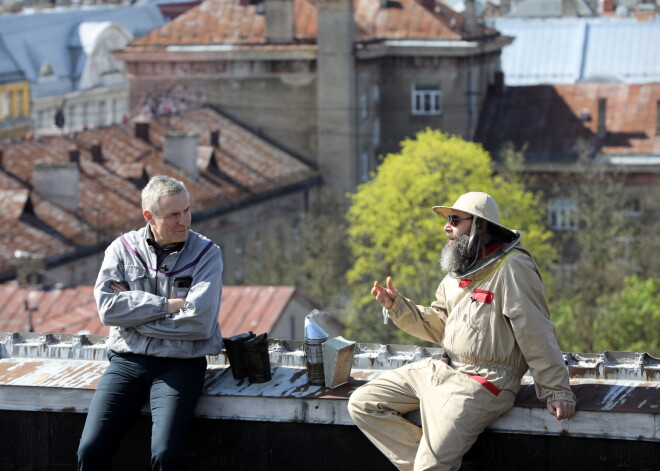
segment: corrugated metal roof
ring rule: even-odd
[[[196,213],[239,202],[260,194],[314,179],[319,174],[313,165],[267,141],[223,114],[207,107],[195,110],[153,118],[149,123],[149,143],[135,136],[134,122],[86,131],[66,136],[39,137],[34,140],[0,147],[0,185],[11,192],[0,195],[12,203],[10,208],[0,213],[4,228],[0,240],[0,272],[9,270],[15,266],[14,251],[21,250],[49,258],[108,241],[120,233],[143,226],[140,191],[149,176],[165,174],[184,181],[190,193],[193,212],[193,228]],[[69,152],[73,148],[79,151],[79,211],[68,211],[49,201],[34,187],[33,170],[36,163],[61,164],[70,162]],[[163,160],[163,143],[167,132],[180,131],[198,134],[198,166],[201,178],[195,178]],[[100,144],[103,162],[94,161],[91,148]],[[17,204],[26,190],[30,192],[21,214]],[[211,146],[211,133],[219,131],[220,147]]]
[[[515,1],[511,3],[511,12],[506,17],[525,18],[556,18],[564,16],[569,16],[564,10],[564,0],[525,0],[521,1]],[[570,16],[591,17],[596,15],[587,2],[583,0],[574,0],[571,5],[575,10]]]
[[[588,81],[618,81],[631,84],[660,82],[660,48],[652,46],[660,43],[660,22],[641,22],[628,18],[611,18],[542,20],[498,18],[494,20],[494,27],[503,34],[515,37],[514,43],[503,49],[501,59],[506,84],[510,86],[545,84],[565,84]]]
[[[34,332],[104,335],[109,334],[109,328],[101,323],[93,294],[93,286],[58,287],[44,288],[19,288],[16,282],[0,284],[0,332],[28,332],[32,328]],[[218,319],[224,336],[228,337],[251,330],[257,333],[270,332],[285,312],[289,304],[297,294],[296,288],[292,286],[224,286],[221,305]]]
[[[250,384],[248,380],[234,380],[228,368],[228,361],[224,354],[210,357],[204,390],[196,411],[198,416],[229,419],[352,425],[346,406],[346,401],[354,389],[384,372],[438,353],[439,349],[389,345],[359,344],[355,353],[349,382],[333,389],[308,384],[301,341],[271,340],[269,344],[272,380],[266,383]],[[550,416],[541,402],[536,399],[531,377],[524,377],[514,408],[491,425],[489,429],[496,432],[539,434],[631,440],[660,441],[660,430],[657,426],[660,409],[660,360],[643,353],[629,353],[604,352],[596,354],[565,354],[570,367],[571,385],[578,399],[577,413],[571,420],[558,421]],[[2,333],[0,337],[0,409],[14,409],[86,412],[95,386],[106,365],[104,337]],[[409,418],[418,421],[413,412]],[[579,369],[590,370],[588,375]]]

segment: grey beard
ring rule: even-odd
[[[446,244],[443,248],[441,252],[440,262],[441,270],[446,273],[455,274],[465,273],[470,266],[471,262],[468,252],[469,237],[466,233],[457,238],[453,244]]]

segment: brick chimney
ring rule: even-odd
[[[79,188],[80,169],[77,163],[54,164],[38,163],[34,165],[33,174],[33,188],[49,200],[71,211],[77,211],[79,208],[80,193]]]
[[[179,132],[167,132],[164,137],[163,151],[165,161],[177,167],[187,173],[195,177],[199,177],[199,170],[197,166],[197,153],[198,135],[193,133]]]
[[[266,35],[268,43],[293,43],[295,36],[295,23],[294,0],[265,0],[266,26]]]
[[[145,121],[138,121],[140,122],[135,122],[135,126],[134,130],[135,134],[135,137],[141,139],[146,142],[150,144],[150,135],[149,122]]]
[[[598,112],[597,133],[597,137],[601,139],[605,138],[607,133],[606,122],[606,112],[607,98],[598,98]]]

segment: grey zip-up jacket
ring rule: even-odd
[[[480,376],[497,388],[510,390],[515,394],[520,388],[520,379],[528,368],[534,380],[538,398],[545,401],[565,400],[575,402],[575,396],[570,389],[568,372],[555,337],[555,331],[546,301],[540,274],[533,259],[517,240],[505,254],[497,258],[491,263],[463,279],[446,276],[437,289],[435,301],[428,307],[417,305],[400,294],[395,297],[392,307],[386,311],[399,328],[422,339],[441,344],[449,358],[449,364],[459,371]]]
[[[221,298],[223,265],[220,248],[208,239],[190,230],[182,250],[172,253],[156,268],[156,251],[146,240],[152,236],[148,225],[140,230],[129,232],[112,242],[106,250],[104,260],[95,285],[94,293],[101,320],[104,325],[111,326],[107,347],[116,352],[129,352],[160,357],[183,358],[193,358],[221,353],[222,339],[218,318]],[[177,277],[192,276],[192,284],[186,296],[184,308],[173,314],[167,313],[167,302],[173,281]],[[130,290],[115,294],[110,286],[112,282],[126,282]]]

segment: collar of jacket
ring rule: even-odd
[[[520,243],[522,233],[518,231],[513,231],[515,237],[513,240],[504,243],[482,259],[477,261],[474,266],[469,269],[466,273],[450,273],[451,276],[460,280],[458,285],[462,288],[461,283],[468,285],[477,278],[482,278],[481,274],[482,270],[488,271],[489,267],[501,259],[515,248],[521,249],[526,252]]]

